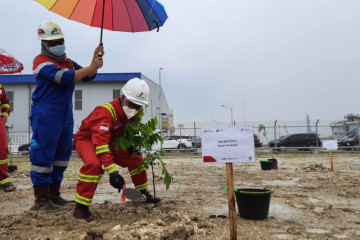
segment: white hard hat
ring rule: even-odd
[[[60,39],[65,37],[62,32],[60,28],[57,24],[54,23],[49,21],[50,22],[43,22],[38,28],[38,39],[43,40],[53,40]]]
[[[142,80],[138,78],[134,78],[132,79],[131,79],[124,85],[122,89],[122,93],[124,94],[128,101],[142,106],[146,106],[148,105],[149,93],[149,87],[146,81]]]

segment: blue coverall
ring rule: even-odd
[[[30,156],[31,166],[30,177],[34,187],[41,187],[46,185],[62,183],[63,174],[67,167],[72,151],[73,123],[72,98],[75,87],[74,78],[76,70],[83,68],[75,62],[69,59],[65,62],[61,64],[44,55],[40,55],[35,58],[33,66],[33,71],[36,78],[37,84],[36,88],[32,95],[33,104],[31,108],[31,112],[30,119],[33,132],[31,143]],[[81,81],[90,81],[94,78],[85,77]]]

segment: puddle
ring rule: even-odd
[[[316,228],[307,228],[306,231],[310,233],[321,234],[327,233],[330,231],[326,229]]]
[[[210,213],[210,214],[217,215],[223,215],[227,216],[229,212],[228,207],[228,205],[223,205],[219,207],[204,207],[204,210]],[[238,215],[237,205],[236,208],[236,214]]]
[[[278,234],[274,235],[275,240],[276,239],[278,239],[283,240],[281,239],[287,240],[291,240],[295,239],[292,235],[288,234]]]
[[[310,198],[308,198],[311,203],[317,203],[321,201],[320,199],[314,198],[308,197]]]
[[[332,236],[338,239],[344,239],[348,238],[347,234],[336,234],[332,235]]]
[[[288,220],[296,218],[298,218],[299,213],[301,213],[301,211],[298,211],[298,210],[283,204],[276,203],[272,203],[270,202],[269,212],[269,216],[273,216],[277,218],[282,218],[280,219]]]
[[[324,212],[324,208],[320,207],[314,207],[313,211],[317,213],[321,213]]]
[[[295,182],[297,181],[295,178],[294,180],[288,181],[281,180],[267,181],[263,181],[263,184],[267,185],[276,186],[290,186],[299,185]]]
[[[351,199],[351,200],[344,198],[340,199],[324,199],[325,202],[334,206],[334,208],[344,208],[342,207],[353,208],[355,210],[360,210],[360,200],[358,199]]]
[[[34,188],[31,186],[33,185],[19,185],[15,184],[16,188],[20,190],[25,190]]]

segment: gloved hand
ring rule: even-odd
[[[111,186],[112,186],[120,191],[125,183],[125,182],[122,176],[116,171],[116,172],[111,173],[110,176],[110,182]]]
[[[132,155],[135,149],[134,150],[134,145],[130,145],[129,149],[128,147],[127,149],[130,155]]]

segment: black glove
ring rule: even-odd
[[[125,183],[125,182],[122,176],[116,171],[116,172],[110,174],[110,182],[111,186],[112,186],[120,191]]]
[[[130,157],[133,153],[135,149],[134,145],[130,145],[129,149],[128,147],[127,149],[130,155]]]

